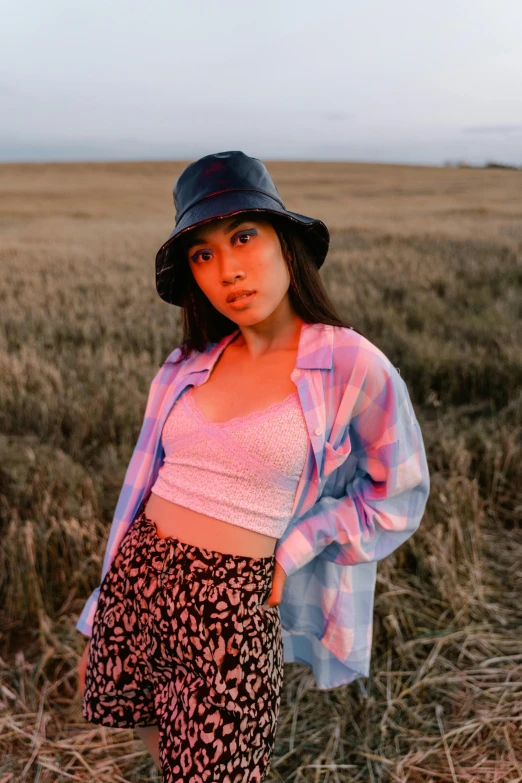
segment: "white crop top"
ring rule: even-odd
[[[309,437],[297,390],[283,400],[262,410],[223,422],[211,422],[197,406],[190,390],[183,393],[169,413],[162,430],[162,442],[165,458],[151,491],[170,501],[203,514],[276,538],[282,535],[289,521],[297,487],[307,455]]]

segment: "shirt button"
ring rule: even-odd
[[[315,430],[315,434],[317,435],[321,435],[322,431],[321,428],[316,428]]]
[[[291,377],[292,379],[300,377],[301,373],[299,370],[294,370],[291,375]]]

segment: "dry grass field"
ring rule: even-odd
[[[323,783],[401,781],[412,783],[514,783],[522,780],[522,345],[522,171],[343,163],[266,163],[288,209],[322,218],[332,231],[331,249],[321,274],[341,314],[387,354],[406,381],[424,436],[433,487],[418,533],[378,566],[371,676],[334,690],[319,692],[306,666],[288,664],[270,781]],[[171,186],[188,162],[0,165],[1,344],[0,357],[0,783],[133,782],[161,780],[143,746],[130,731],[110,731],[83,722],[75,668],[85,640],[73,627],[86,597],[98,582],[105,541],[126,468],[138,435],[150,381],[164,358],[180,341],[179,311],[158,298],[154,284],[154,255],[175,225]]]

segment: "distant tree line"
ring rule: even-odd
[[[516,167],[518,166],[503,164],[493,161],[488,161],[484,166],[478,165],[473,165],[463,160],[459,161],[455,161],[446,160],[443,165],[447,167],[472,168],[486,168],[505,169],[518,170],[522,171],[522,166]]]

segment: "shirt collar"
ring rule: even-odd
[[[299,369],[332,369],[333,363],[333,348],[334,326],[329,324],[303,322],[299,340],[297,357],[295,366]],[[194,356],[189,359],[190,367],[190,372],[211,371],[221,354],[229,343],[239,334],[240,330],[239,328],[216,343],[211,343],[205,351]],[[177,348],[167,358],[165,363],[173,363]]]

